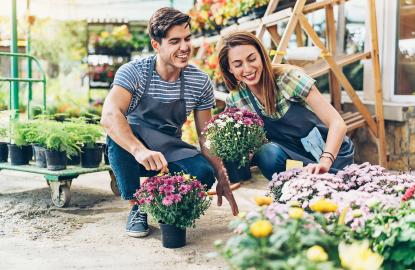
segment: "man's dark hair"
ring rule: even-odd
[[[180,11],[173,8],[168,7],[164,7],[157,10],[152,16],[149,21],[148,26],[148,30],[150,38],[155,40],[160,43],[161,43],[162,38],[165,38],[168,31],[172,26],[179,25],[186,23],[190,26],[190,17],[186,14],[185,14]]]

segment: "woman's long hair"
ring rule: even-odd
[[[258,83],[261,85],[262,95],[265,101],[265,110],[268,115],[274,114],[276,110],[275,97],[276,86],[275,81],[275,75],[281,72],[282,67],[274,67],[271,65],[271,61],[266,49],[258,38],[254,35],[248,32],[242,31],[234,32],[223,38],[222,46],[219,52],[219,63],[220,67],[226,87],[230,90],[239,90],[239,83],[230,71],[228,53],[231,48],[242,45],[250,45],[254,46],[260,55],[263,66],[262,74]]]

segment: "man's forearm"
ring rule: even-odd
[[[103,114],[102,118],[101,123],[104,128],[106,132],[116,143],[127,151],[133,154],[142,149],[145,149],[145,147],[141,141],[135,137],[128,122],[125,117],[121,112],[112,112]]]

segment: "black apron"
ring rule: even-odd
[[[273,119],[264,115],[258,106],[252,93],[248,90],[249,98],[257,113],[263,120],[267,138],[281,147],[291,159],[301,161],[306,165],[310,163],[316,163],[320,162],[311,153],[306,151],[301,140],[302,139],[308,136],[313,129],[317,128],[325,143],[327,139],[328,129],[313,112],[297,102],[290,102],[290,106],[287,112],[279,119]],[[348,165],[353,163],[354,151],[354,147],[352,142],[349,137],[345,136],[338,154],[329,172],[336,172]]]
[[[184,98],[184,90],[185,86],[184,77],[184,70],[181,71],[180,78],[181,82],[180,93],[180,99],[168,103],[164,103],[159,101],[147,94],[155,66],[156,61],[156,57],[152,58],[145,87],[141,98],[136,107],[127,115],[127,119],[133,132],[138,135],[140,140],[151,150],[161,152],[165,157],[167,162],[171,162],[195,156],[200,152],[193,146],[181,140],[181,129],[187,117],[186,108],[186,102]]]

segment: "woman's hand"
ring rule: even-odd
[[[309,173],[316,174],[323,173],[327,173],[331,167],[332,163],[330,159],[326,158],[323,156],[318,164],[317,163],[313,163],[309,164],[305,167],[303,168]]]

